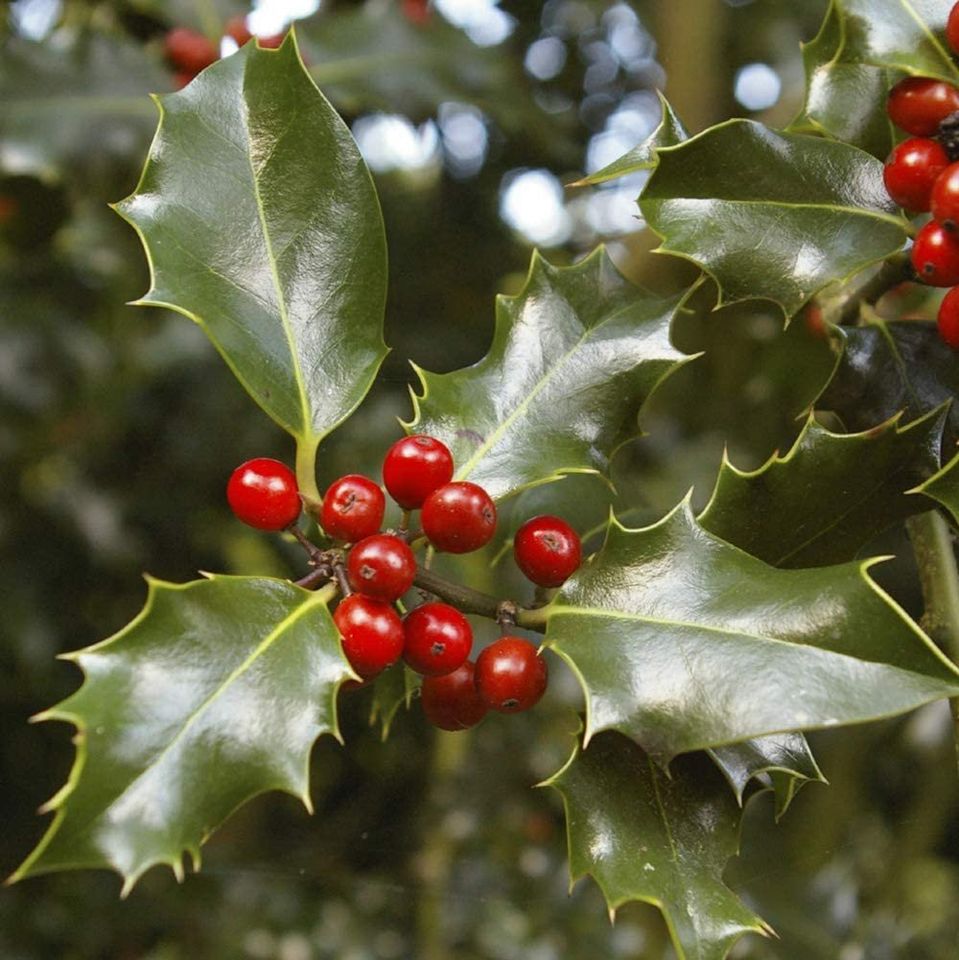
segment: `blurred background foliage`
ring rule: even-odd
[[[379,383],[356,416],[320,450],[320,483],[355,469],[373,474],[408,409],[409,360],[439,371],[480,359],[491,336],[494,294],[520,288],[533,244],[563,264],[603,241],[626,276],[664,293],[691,281],[688,264],[648,255],[656,241],[637,218],[638,178],[580,191],[563,187],[632,148],[657,125],[661,88],[692,132],[733,115],[785,126],[804,98],[799,41],[814,36],[826,0],[636,0],[438,0],[431,5],[395,0],[266,0],[254,5],[222,0],[16,0],[0,6],[0,519],[4,604],[0,630],[0,872],[8,874],[38,840],[45,823],[33,811],[63,783],[74,755],[66,726],[28,726],[26,718],[75,689],[77,672],[53,656],[110,635],[138,611],[146,594],[138,572],[183,581],[200,569],[288,575],[303,571],[291,544],[240,527],[228,514],[222,487],[234,465],[253,455],[292,456],[289,442],[246,397],[199,331],[179,316],[124,306],[147,287],[146,265],[135,236],[106,206],[133,190],[157,117],[146,94],[174,89],[161,42],[170,26],[191,26],[220,41],[227,17],[247,13],[253,32],[270,36],[294,19],[310,71],[350,124],[378,181],[392,257],[386,338],[393,348]],[[414,709],[398,713],[387,744],[368,722],[369,691],[341,697],[346,748],[326,739],[314,751],[312,819],[289,797],[262,797],[230,820],[207,847],[203,872],[179,887],[166,871],[154,871],[121,903],[117,877],[89,872],[35,879],[0,892],[0,955],[6,960],[412,958],[431,960],[673,957],[661,918],[654,909],[633,903],[610,927],[599,891],[587,880],[567,896],[564,829],[558,796],[529,788],[561,765],[569,751],[580,693],[557,661],[547,700],[529,715],[490,718],[468,735],[437,734]],[[959,836],[948,715],[941,703],[905,719],[811,738],[831,787],[809,786],[777,827],[768,795],[746,808],[743,855],[727,871],[731,883],[779,932],[781,941],[741,941],[734,957],[788,960],[953,960],[959,953]],[[777,310],[758,302],[709,312],[714,292],[702,289],[674,332],[677,347],[704,355],[671,378],[643,412],[644,437],[622,449],[614,465],[618,506],[634,523],[656,520],[689,490],[704,503],[725,446],[738,467],[755,467],[795,437],[801,413],[827,383],[836,356],[805,321],[783,330]],[[525,493],[508,509],[505,527],[541,508],[567,512],[584,531],[602,521],[612,495],[583,478]],[[894,531],[867,550],[899,556],[878,571],[885,585],[915,614],[919,596],[906,545]],[[461,560],[457,571],[494,590],[519,586],[506,568]]]

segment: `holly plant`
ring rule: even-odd
[[[76,726],[76,760],[65,787],[47,804],[53,823],[12,879],[72,868],[112,868],[127,893],[153,865],[199,869],[202,843],[237,807],[266,790],[289,791],[310,808],[308,758],[318,736],[338,737],[337,700],[368,686],[386,726],[406,706],[452,736],[536,706],[558,673],[571,673],[582,693],[568,762],[546,781],[566,809],[571,879],[592,876],[612,913],[631,900],[660,909],[679,958],[721,960],[743,935],[773,932],[724,882],[747,798],[772,790],[780,816],[805,782],[823,780],[803,732],[888,718],[959,693],[959,592],[951,532],[959,522],[959,412],[951,403],[959,386],[959,4],[833,0],[819,35],[804,48],[808,97],[787,130],[736,118],[690,136],[668,103],[652,136],[585,184],[645,171],[638,211],[660,239],[657,261],[688,260],[690,282],[666,295],[633,286],[601,248],[572,265],[554,265],[535,253],[520,292],[498,298],[490,350],[475,366],[437,374],[416,367],[409,414],[375,477],[351,472],[319,490],[317,465],[331,430],[348,430],[385,357],[386,237],[374,185],[349,131],[304,69],[295,37],[248,42],[224,59],[177,34],[168,45],[189,67],[181,90],[158,97],[160,123],[137,189],[115,209],[140,236],[152,277],[142,305],[167,307],[198,323],[250,396],[296,444],[289,464],[263,457],[224,466],[226,502],[240,522],[302,546],[302,563],[285,578],[205,573],[187,584],[150,580],[144,609],[116,635],[67,657],[84,671],[82,687],[41,716]],[[611,462],[639,432],[638,412],[678,368],[710,360],[678,349],[677,324],[697,309],[722,317],[748,300],[763,300],[830,358],[829,370],[791,449],[748,471],[726,455],[705,509],[688,496],[652,522],[638,523],[629,489],[610,484]],[[883,562],[866,549],[884,529],[906,527],[926,603],[918,623],[877,581]],[[567,488],[611,505],[602,529],[578,529]],[[476,552],[495,566],[480,584],[471,581],[457,555]],[[473,643],[478,617],[498,624],[499,639]],[[543,510],[522,510],[532,487]]]

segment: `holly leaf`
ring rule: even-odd
[[[640,210],[652,229],[663,239],[658,252],[677,254],[698,264],[718,282],[721,303],[763,297],[779,304],[788,318],[812,296],[831,282],[842,280],[901,249],[909,226],[896,212],[882,182],[882,163],[857,148],[819,137],[776,132],[754,121],[731,120],[709,129],[679,145],[658,150],[659,162],[640,198]]]
[[[809,782],[826,782],[804,736],[799,733],[786,733],[758,738],[714,748],[707,751],[733,790],[738,803],[742,806],[745,789],[755,779],[764,787],[773,790],[775,797],[776,819],[780,819],[785,813],[799,789]]]
[[[375,680],[373,686],[373,698],[370,711],[370,725],[380,723],[382,741],[387,739],[394,719],[400,707],[404,706],[409,709],[414,695],[420,688],[422,678],[403,664],[399,663],[381,673]]]
[[[953,4],[948,0],[832,0],[823,28],[832,39],[827,42],[835,46],[832,57],[839,63],[863,64],[896,70],[919,76],[937,77],[953,83],[959,80],[959,71],[944,39],[945,24]]]
[[[574,473],[604,473],[617,446],[637,433],[637,412],[662,379],[688,359],[669,343],[669,324],[685,297],[661,298],[632,285],[619,273],[602,247],[575,266],[556,268],[534,253],[526,284],[520,295],[497,297],[496,326],[489,354],[476,365],[446,374],[430,373],[416,367],[422,386],[421,396],[413,395],[414,416],[407,429],[441,438],[452,450],[457,467],[454,480],[469,480],[484,486],[495,499]]]
[[[63,869],[108,867],[122,874],[124,896],[149,867],[166,862],[181,879],[185,851],[198,869],[201,844],[232,811],[257,794],[278,789],[299,797],[309,811],[308,764],[311,747],[321,733],[338,735],[335,702],[338,685],[352,674],[340,650],[339,636],[326,605],[328,591],[310,592],[283,580],[214,575],[208,579],[179,585],[150,580],[145,609],[126,627],[107,641],[65,656],[83,670],[86,680],[77,692],[36,719],[62,720],[76,725],[77,756],[67,784],[43,809],[57,812],[53,824],[11,880]]]
[[[576,747],[567,764],[545,783],[560,792],[566,812],[571,882],[589,873],[605,895],[612,917],[622,904],[636,899],[654,905],[662,912],[679,960],[722,960],[736,941],[749,931],[766,935],[772,932],[723,882],[722,873],[728,859],[738,853],[740,810],[718,773],[702,754],[679,758],[667,776],[635,742],[613,731],[596,736],[585,750]]]
[[[959,454],[957,454],[937,472],[909,493],[922,494],[935,500],[945,508],[951,516],[954,526],[959,527]],[[916,512],[922,509],[925,504],[918,507]]]
[[[797,132],[818,132],[858,147],[883,160],[887,157],[896,140],[896,134],[885,108],[888,91],[898,78],[896,71],[855,60],[855,49],[850,49],[849,37],[845,29],[846,17],[842,4],[833,3],[829,8],[819,33],[812,41],[803,45],[803,59],[806,77],[806,95],[803,109],[788,129]],[[850,55],[854,57],[851,61],[844,58]]]
[[[817,408],[833,410],[850,430],[866,430],[902,411],[905,418],[918,418],[959,395],[959,368],[954,351],[942,341],[932,323],[909,321],[886,322],[874,317],[866,326],[839,329],[844,349],[834,377],[816,403]],[[945,442],[948,448],[959,435],[959,405],[953,403],[948,412]]]
[[[947,410],[942,407],[901,428],[899,415],[867,431],[854,434],[837,434],[823,428],[810,416],[791,450],[783,458],[775,454],[764,466],[752,472],[740,471],[725,456],[712,496],[698,520],[706,530],[776,567],[816,566],[852,560],[866,544],[886,528],[930,507],[907,491],[936,473]]]
[[[869,562],[804,570],[778,570],[707,533],[693,518],[687,499],[657,525],[632,531],[611,520],[603,549],[568,582],[550,610],[545,643],[566,660],[582,684],[586,702],[586,740],[603,729],[616,729],[634,738],[662,763],[681,753],[791,731],[870,721],[895,715],[959,691],[959,672],[868,576]]]
[[[673,146],[688,139],[688,134],[666,99],[657,91],[661,103],[662,118],[659,124],[648,138],[621,157],[598,171],[567,185],[573,187],[598,184],[626,176],[655,167],[658,161],[657,151],[664,147]]]
[[[136,192],[116,207],[137,230],[150,263],[152,284],[140,304],[171,307],[199,323],[256,403],[297,440],[303,463],[311,465],[319,440],[351,413],[365,395],[386,352],[382,334],[387,278],[384,228],[373,183],[348,130],[303,69],[292,36],[275,52],[251,44],[206,70],[182,92],[158,98],[162,120]]]

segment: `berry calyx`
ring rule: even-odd
[[[481,652],[476,662],[475,676],[476,688],[481,700],[494,710],[505,713],[515,713],[529,709],[539,701],[546,689],[548,681],[548,666],[532,644],[520,638],[512,636],[503,636]]]
[[[341,635],[343,652],[354,671],[363,679],[369,679],[397,661],[402,654],[404,638],[402,621],[390,604],[358,594],[353,594],[342,599],[333,614],[334,622]]]
[[[475,670],[473,662],[467,660],[457,670],[439,677],[425,677],[421,689],[421,702],[424,714],[433,725],[446,731],[458,731],[467,729],[479,723],[488,711],[488,707],[480,698],[475,685]]]
[[[347,561],[348,578],[353,589],[368,597],[389,601],[394,600],[406,593],[412,585],[416,570],[416,561],[411,549],[403,540],[388,534],[376,534],[362,539],[351,549]]]
[[[920,77],[909,77],[897,83],[890,91],[887,102],[887,111],[891,120],[902,129],[915,136],[928,137],[935,134],[941,121],[959,108],[959,89],[945,81]]]
[[[459,554],[479,549],[491,539],[495,531],[497,517],[495,505],[484,489],[476,484],[468,482],[452,482],[436,489],[423,503],[421,517],[423,531],[434,547],[442,551]]]
[[[940,305],[937,317],[937,326],[940,337],[948,346],[955,350],[959,350],[959,287],[953,287],[945,296]]]
[[[930,198],[930,208],[936,221],[950,229],[955,230],[959,221],[959,163],[953,163],[946,167],[935,181]]]
[[[931,196],[937,179],[949,165],[949,158],[944,148],[935,139],[914,137],[904,141],[896,146],[888,158],[883,171],[883,178],[886,189],[892,199],[900,206],[912,211],[926,211],[930,209]]]
[[[169,31],[164,38],[164,52],[169,63],[183,73],[195,75],[219,59],[219,52],[215,45],[205,36],[195,31],[180,26]]]
[[[947,21],[945,32],[946,39],[949,46],[954,53],[959,54],[959,3],[955,3],[950,11]]]
[[[227,484],[227,500],[235,516],[243,522],[257,529],[273,531],[283,530],[293,524],[300,516],[301,504],[295,475],[291,469],[281,462],[270,458],[256,458],[245,462],[235,469]]]
[[[952,231],[935,221],[930,221],[921,228],[915,238],[911,252],[911,261],[919,279],[925,283],[935,286],[951,286],[959,284],[959,233]]]
[[[544,515],[530,519],[520,527],[514,538],[514,557],[517,564],[527,578],[539,586],[550,588],[559,586],[578,569],[581,561],[581,540],[571,526],[559,517]]]
[[[423,435],[414,435],[401,439],[392,445],[385,456],[383,467],[384,483],[391,497],[405,510],[418,509],[433,491],[451,480],[454,468],[452,455],[447,446],[435,438]]]
[[[376,534],[382,525],[385,509],[385,497],[381,489],[370,479],[360,474],[349,474],[333,482],[326,491],[321,511],[320,522],[324,530],[331,538],[352,543]]]
[[[414,609],[404,618],[405,642],[403,656],[405,661],[412,669],[425,676],[443,676],[456,670],[468,659],[473,639],[472,629],[466,617],[456,608],[442,602],[429,602]]]

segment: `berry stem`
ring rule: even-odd
[[[419,567],[414,580],[415,585],[466,613],[477,614],[497,621],[502,614],[506,603],[513,603],[453,582],[429,570]],[[515,625],[540,632],[545,632],[546,617],[540,610],[530,611],[513,604],[516,610]]]
[[[313,590],[327,583],[332,579],[333,573],[332,568],[324,564],[317,567],[299,579],[294,581],[295,585],[299,586],[305,589]]]
[[[959,571],[948,524],[938,512],[933,510],[909,518],[906,523],[918,568],[925,608],[921,623],[930,636],[954,662],[959,662]],[[959,765],[959,696],[949,699],[953,719],[957,765]]]
[[[319,516],[322,506],[322,498],[316,483],[316,456],[319,443],[315,438],[304,439],[300,438],[297,443],[295,471],[299,490],[306,511],[314,518]]]
[[[295,525],[288,528],[291,534],[303,548],[306,552],[309,558],[309,562],[315,566],[321,564],[324,558],[324,552],[305,535],[302,530]]]

